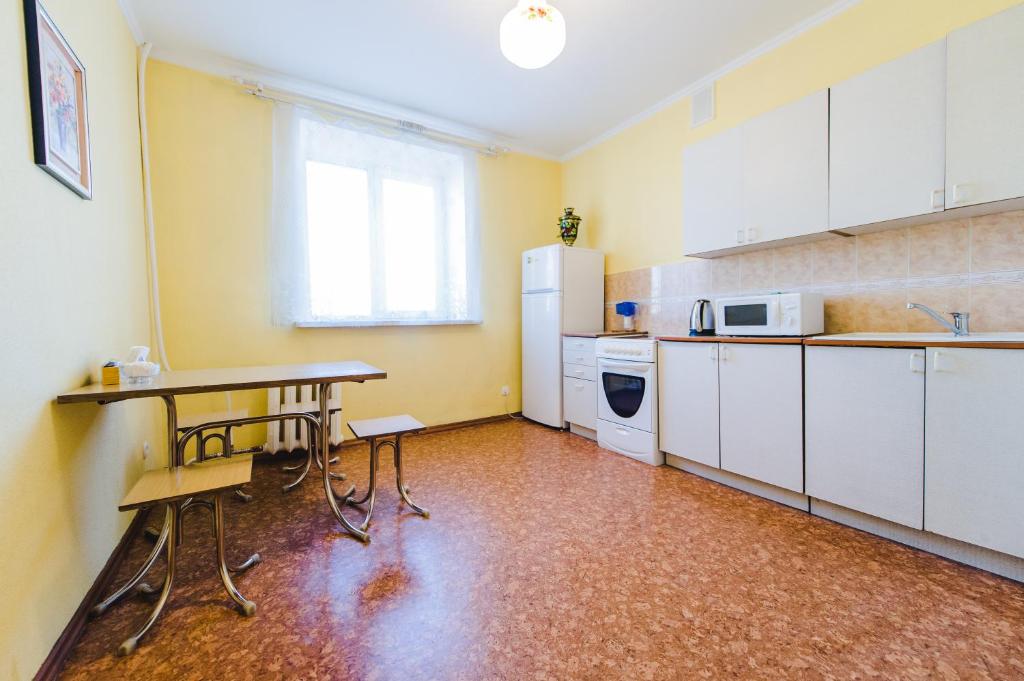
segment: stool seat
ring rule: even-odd
[[[349,428],[357,438],[368,439],[423,431],[427,427],[409,414],[353,421],[348,422]]]
[[[173,469],[164,469],[148,471],[138,480],[122,501],[119,510],[124,511],[161,502],[180,500],[199,495],[236,487],[248,483],[251,479],[252,459],[248,457],[236,457],[229,459],[209,461],[202,464],[186,466]]]

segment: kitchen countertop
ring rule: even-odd
[[[817,336],[804,339],[804,345],[815,346],[890,347],[895,348],[946,347],[1001,349],[1024,349],[1024,333],[992,333],[980,332],[961,337],[957,337],[949,333],[876,333],[867,332]]]
[[[736,336],[658,336],[657,341],[676,342],[704,342],[754,344],[769,344],[798,345],[804,342],[806,338],[800,337],[747,336],[740,337]]]
[[[856,347],[904,348],[942,347],[961,348],[1005,349],[1024,349],[1024,333],[1014,333],[1000,332],[971,334],[965,337],[956,337],[949,333],[909,333],[864,332],[806,337],[791,337],[753,336],[741,337],[719,336],[658,336],[656,340],[667,342],[702,342],[793,345]]]
[[[563,337],[598,338],[609,337],[647,337],[647,332],[635,331],[601,331],[599,332],[579,332],[575,333],[567,332],[562,334]]]

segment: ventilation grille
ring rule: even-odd
[[[699,126],[712,120],[715,116],[715,82],[712,83],[698,91],[692,96],[691,119],[691,128]]]

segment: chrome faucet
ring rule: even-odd
[[[942,315],[929,307],[918,303],[907,303],[907,309],[918,309],[927,314],[953,333],[956,336],[964,336],[969,335],[969,322],[970,314],[962,312],[950,312],[954,322],[951,323]]]

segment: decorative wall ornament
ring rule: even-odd
[[[85,68],[38,0],[24,0],[28,74],[35,163],[85,199],[92,199],[92,181],[87,112]]]

